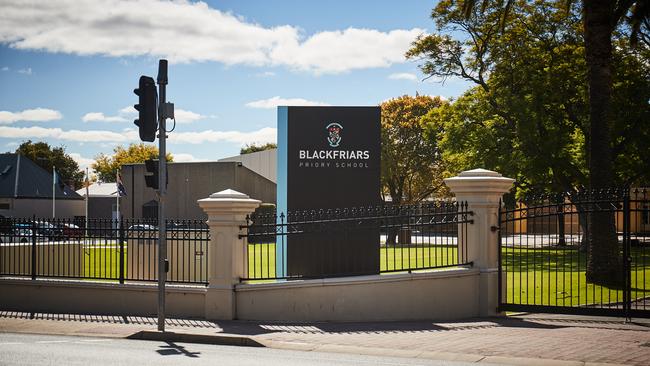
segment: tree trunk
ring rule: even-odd
[[[612,70],[611,66],[612,48],[612,33],[614,25],[614,2],[610,0],[583,0],[583,14],[586,60],[588,67],[589,101],[590,115],[590,138],[591,142],[589,149],[590,189],[597,189],[609,188],[613,186],[613,161],[611,153],[609,119],[612,84]],[[617,286],[623,283],[623,275],[614,220],[614,214],[610,212],[594,212],[590,215],[589,234],[589,255],[587,263],[586,278],[588,282],[603,285]]]

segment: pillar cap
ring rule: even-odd
[[[216,199],[249,199],[251,198],[247,195],[243,193],[231,189],[227,189],[222,191],[213,193],[209,196],[209,198]]]
[[[493,171],[485,169],[480,168],[469,170],[459,173],[458,177],[503,177],[500,173]]]
[[[458,176],[444,179],[445,184],[449,187],[452,193],[457,194],[474,194],[501,195],[508,192],[511,188],[515,180],[511,178],[503,177],[500,173],[484,169],[475,169],[462,172]]]
[[[261,201],[255,199],[251,199],[248,195],[231,189],[226,189],[212,194],[208,197],[197,201],[199,205],[209,216],[211,212],[226,212],[230,211],[235,212],[245,211],[252,212],[261,204]]]

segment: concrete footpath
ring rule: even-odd
[[[152,317],[135,317],[24,313],[0,311],[0,332],[28,333],[159,340],[178,342],[232,345],[311,351],[394,356],[511,365],[602,365],[607,364],[650,365],[650,320],[636,320],[625,324],[622,319],[531,314],[450,322],[416,321],[412,322],[346,323],[285,323],[234,321],[216,321],[177,319],[167,319],[165,333],[156,332],[156,319]]]

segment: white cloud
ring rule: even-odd
[[[132,106],[134,105],[129,105],[131,106],[127,106],[119,110],[119,114],[133,115],[138,113],[136,109]]]
[[[5,66],[0,70],[5,71],[9,71],[9,67]]]
[[[197,158],[190,154],[186,153],[175,153],[171,154],[173,155],[174,162],[192,162],[205,161],[202,159]]]
[[[81,118],[85,122],[124,122],[131,121],[138,113],[136,109],[132,106],[128,106],[119,110],[117,116],[107,116],[101,112],[93,112],[87,113]],[[175,115],[177,123],[188,124],[208,117],[191,111],[180,109],[175,109]]]
[[[126,143],[139,141],[139,135],[136,129],[125,129],[121,132],[117,132],[102,130],[65,130],[58,128],[28,127],[18,127],[0,126],[0,137],[14,139],[50,139],[84,143]],[[219,142],[229,142],[243,144],[276,142],[276,129],[267,127],[259,130],[247,132],[237,131],[218,131],[210,130],[191,132],[176,132],[169,134],[169,142],[180,144],[197,144]]]
[[[182,124],[188,124],[206,118],[206,116],[190,111],[185,110],[181,109],[175,109],[174,113],[175,117],[177,123]]]
[[[276,142],[277,129],[273,128],[268,127],[255,131],[248,132],[234,131],[218,131],[210,130],[195,132],[185,132],[173,133],[169,135],[169,141],[172,143],[183,143],[196,144],[220,142],[230,142],[237,143],[242,145],[246,144],[259,143]]]
[[[264,78],[268,77],[272,77],[276,75],[276,73],[274,72],[269,71],[265,71],[265,72],[255,74],[255,76]]]
[[[315,101],[310,101],[305,99],[299,98],[282,98],[278,96],[274,96],[274,97],[266,99],[254,101],[245,104],[247,107],[254,108],[270,109],[275,108],[279,106],[328,106],[329,104],[323,102]]]
[[[83,131],[79,130],[63,130],[59,128],[27,127],[16,127],[0,126],[0,135],[4,138],[27,139],[54,139],[78,142],[121,142],[134,141],[138,139],[137,132],[128,134],[122,134],[110,131],[92,130]]]
[[[240,64],[259,66],[272,66],[281,65],[317,73],[338,73],[356,69],[386,67],[394,63],[404,62],[404,54],[414,39],[422,33],[422,29],[383,31],[353,28],[321,32],[309,35],[302,34],[298,27],[290,25],[267,27],[246,20],[239,16],[212,8],[203,2],[148,0],[123,1],[105,0],[100,3],[92,0],[32,2],[10,0],[3,2],[0,17],[0,42],[16,49],[33,50],[82,55],[103,55],[121,58],[127,56],[146,56],[168,59],[172,62],[191,62],[214,61],[229,65]]]
[[[81,119],[85,122],[124,122],[128,120],[120,116],[105,116],[103,113],[99,112],[93,112],[85,114]]]
[[[287,65],[297,69],[311,71],[317,74],[328,73],[339,73],[357,69],[387,67],[395,63],[404,62],[405,58],[404,54],[416,37],[425,31],[421,29],[403,30],[394,30],[386,33],[370,29],[349,28],[343,31],[328,31],[315,34],[308,38],[303,42],[296,38],[278,44],[270,53],[271,58],[275,64]]]
[[[18,70],[18,74],[19,73],[27,75],[32,75],[32,69],[28,67],[29,68],[26,68]]]
[[[395,73],[390,75],[389,74],[388,78],[394,80],[402,80],[417,81],[418,79],[416,75],[411,73]]]
[[[50,109],[44,108],[36,108],[34,109],[29,109],[18,112],[0,111],[0,124],[7,124],[16,122],[20,121],[41,122],[49,121],[54,120],[59,120],[62,118],[62,114],[58,111]]]
[[[95,162],[95,159],[83,157],[81,154],[77,153],[70,153],[68,154],[79,166],[80,170],[84,171],[85,173],[85,169]]]

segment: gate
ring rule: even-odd
[[[499,288],[499,311],[515,311],[637,317],[650,317],[650,230],[649,197],[646,189],[622,189],[570,193],[538,196],[523,200],[510,207],[499,206]],[[612,264],[606,267],[608,281],[587,281],[587,268],[591,260],[587,243],[594,239],[609,249],[609,255],[603,257]]]

